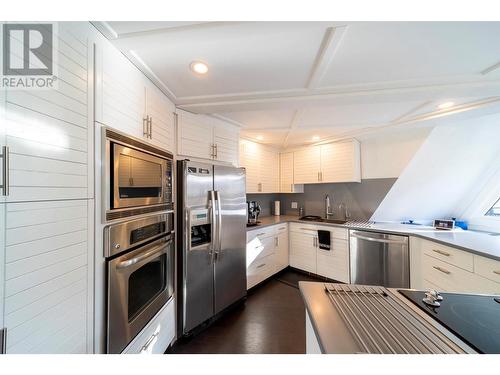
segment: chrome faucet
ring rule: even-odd
[[[330,198],[328,194],[327,194],[325,198],[325,218],[327,219],[334,214],[334,213],[331,208]]]

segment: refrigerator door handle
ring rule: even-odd
[[[211,221],[211,236],[210,253],[211,263],[213,264],[215,261],[215,257],[217,246],[217,233],[216,228],[218,224],[216,214],[216,199],[214,190],[209,192],[210,196],[209,206]]]
[[[221,208],[220,193],[219,191],[215,191],[215,199],[217,210],[217,243],[215,252],[215,256],[216,260],[220,255],[220,253],[222,249],[222,217]]]

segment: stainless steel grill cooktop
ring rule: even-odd
[[[361,353],[392,353],[396,354],[439,353],[458,353],[475,352],[471,348],[420,312],[408,301],[398,294],[396,290],[382,287],[325,283],[325,290],[328,294],[332,303],[357,341]]]

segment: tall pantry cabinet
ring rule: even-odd
[[[93,317],[92,297],[93,283],[93,151],[92,103],[93,65],[92,43],[89,37],[91,24],[84,22],[59,22],[54,29],[57,86],[50,89],[2,89],[0,96],[1,120],[2,125],[0,137],[1,146],[0,251],[0,328],[6,337],[5,353],[88,353],[93,351],[92,335]],[[11,35],[11,43],[22,46],[22,41]]]

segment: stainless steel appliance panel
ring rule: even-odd
[[[219,312],[246,295],[246,223],[247,217],[245,169],[214,165],[214,183],[217,224],[217,242],[215,248],[215,256],[216,260],[214,264],[215,270],[215,313]]]
[[[182,161],[182,176],[177,177],[183,179],[183,211],[179,214],[184,215],[183,228],[182,232],[184,236],[182,248],[182,268],[183,276],[182,280],[183,306],[183,332],[186,333],[213,316],[214,305],[213,288],[214,288],[213,247],[214,236],[211,237],[211,242],[200,246],[191,246],[192,213],[198,210],[207,210],[209,217],[213,217],[212,203],[213,195],[213,170],[212,165],[187,161]],[[210,221],[212,230],[214,229],[214,223]]]
[[[350,233],[350,266],[351,284],[374,285],[396,288],[409,288],[410,279],[409,276],[409,260],[408,237],[404,236],[375,232],[352,230]]]
[[[174,275],[174,241],[170,235],[116,257],[108,262],[108,304],[107,353],[121,353],[130,342],[146,325],[173,295]]]

